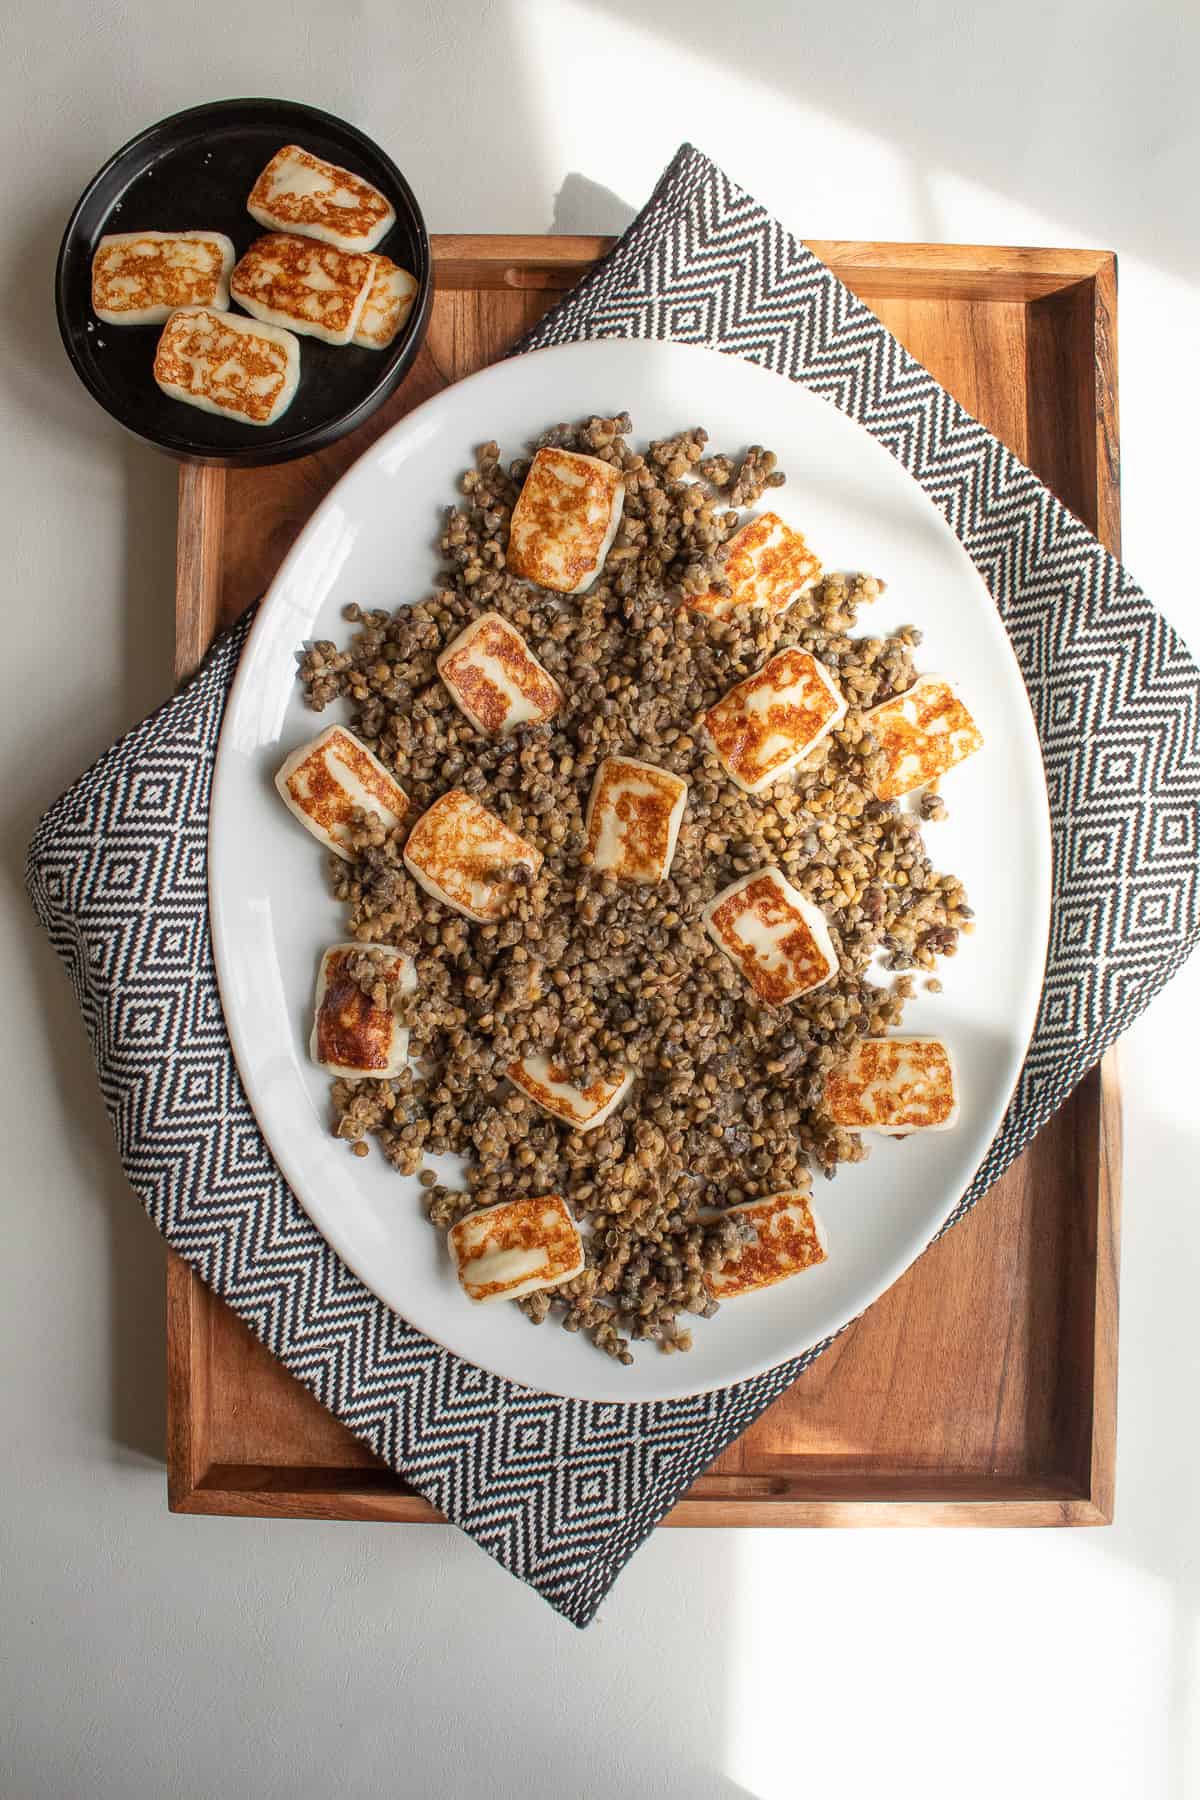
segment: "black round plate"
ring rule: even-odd
[[[56,272],[56,305],[63,342],[79,376],[99,403],[128,430],[177,457],[242,467],[280,461],[319,450],[354,429],[379,406],[411,366],[427,329],[432,296],[431,252],[424,220],[408,183],[391,159],[361,131],[332,115],[303,105],[268,98],[215,102],[180,112],[148,128],[117,152],[92,180],[72,214],[61,245]],[[383,191],[396,211],[396,223],[377,249],[411,272],[419,285],[408,319],[392,345],[382,352],[301,337],[301,379],[291,406],[273,426],[259,428],[211,415],[166,396],[154,382],[152,367],[160,326],[107,326],[91,311],[91,260],[105,232],[215,228],[230,236],[240,256],[263,231],[244,206],[255,179],[272,155],[291,141],[361,176]]]

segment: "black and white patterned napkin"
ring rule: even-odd
[[[384,1306],[340,1263],[285,1184],[257,1128],[230,1051],[213,968],[206,895],[206,832],[212,767],[226,695],[249,622],[223,637],[192,684],[110,750],[45,816],[31,847],[27,880],[37,912],[67,966],[90,1033],[105,1098],[129,1181],[170,1243],[316,1397],[478,1543],[577,1625],[585,1625],[632,1552],[695,1477],[828,1346],[733,1388],[691,1400],[629,1405],[572,1402],[522,1389],[445,1353]],[[1009,451],[966,414],[826,267],[698,151],[682,148],[646,208],[603,262],[524,339],[518,350],[598,336],[667,337],[741,355],[817,391],[879,438],[942,509],[981,571],[1011,634],[1028,686],[1047,768],[1056,861],[1046,986],[1031,1049],[1009,1112],[984,1164],[944,1228],[965,1214],[1186,957],[1200,934],[1200,669],[1126,572]]]

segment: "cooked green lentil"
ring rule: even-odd
[[[506,573],[506,530],[529,460],[503,465],[496,443],[482,445],[441,530],[442,569],[432,597],[394,612],[346,610],[357,629],[345,650],[326,640],[309,647],[299,670],[313,708],[348,699],[354,728],[399,779],[413,802],[409,823],[450,786],[467,788],[545,856],[536,879],[514,887],[504,920],[476,926],[432,899],[409,878],[401,859],[407,824],[389,831],[371,814],[358,823],[355,863],[329,857],[331,881],[356,939],[394,945],[415,957],[420,987],[410,1006],[410,1068],[394,1080],[333,1081],[333,1130],[362,1154],[371,1135],[397,1171],[418,1173],[426,1153],[465,1156],[467,1188],[452,1191],[421,1171],[430,1220],[442,1231],[480,1205],[556,1191],[586,1228],[587,1266],[574,1281],[518,1302],[535,1324],[552,1314],[625,1363],[631,1339],[655,1339],[665,1351],[691,1348],[686,1315],[716,1312],[705,1274],[723,1263],[746,1229],[724,1210],[864,1157],[861,1137],[835,1127],[821,1109],[825,1076],[855,1038],[896,1028],[914,983],[905,973],[883,988],[865,975],[877,950],[894,971],[931,970],[971,925],[961,882],[931,867],[916,814],[872,797],[877,752],[862,712],[911,684],[920,632],[908,626],[890,636],[852,636],[859,609],[883,591],[874,576],[833,574],[779,617],[710,618],[680,606],[686,596],[722,589],[722,547],[742,521],[738,510],[785,481],[772,453],[754,445],[740,457],[709,453],[700,428],[634,450],[628,414],[551,429],[538,441],[596,454],[625,474],[623,524],[600,577],[583,596],[553,596]],[[785,645],[808,649],[831,670],[850,706],[842,725],[791,778],[754,797],[737,790],[702,743],[699,714]],[[837,979],[779,1011],[762,1004],[700,926],[701,907],[734,878],[771,862],[825,912],[841,965]],[[657,764],[689,780],[688,804],[669,878],[651,887],[623,885],[589,871],[583,817],[596,764],[616,751]],[[489,608],[508,617],[563,688],[566,703],[554,721],[495,740],[476,732],[436,676],[435,657],[472,617]],[[502,1074],[513,1059],[546,1051],[582,1085],[631,1065],[638,1079],[626,1100],[601,1128],[581,1134],[539,1112]]]

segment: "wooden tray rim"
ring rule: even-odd
[[[874,1526],[1045,1527],[1111,1523],[1114,1497],[1121,1131],[1120,1090],[1115,1050],[1089,1076],[1096,1117],[1094,1191],[1098,1237],[1090,1479],[1084,1490],[1070,1482],[994,1480],[975,1475],[879,1475],[868,1488],[864,1475],[813,1477],[798,1496],[780,1478],[703,1476],[661,1523],[673,1526],[844,1527]],[[1098,536],[1117,554],[1120,547],[1119,454],[1116,366],[1116,255],[1104,250],[810,240],[810,248],[865,300],[890,296],[959,298],[1030,304],[1077,292],[1089,304],[1093,322],[1096,440],[1093,447]],[[201,1339],[208,1309],[219,1304],[176,1252],[167,1251],[167,1460],[169,1509],[196,1514],[437,1523],[444,1517],[388,1471],[299,1468],[208,1463],[194,1423],[194,1408],[206,1405],[209,1372]],[[437,288],[570,288],[613,243],[606,237],[440,234],[431,238]],[[176,678],[182,680],[199,664],[217,627],[225,470],[185,463],[179,473]]]

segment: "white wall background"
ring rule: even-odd
[[[804,235],[1097,245],[1119,250],[1125,555],[1169,615],[1200,644],[1193,425],[1200,412],[1200,239],[1196,202],[1200,11],[1174,0],[870,1],[824,9],[686,0],[258,1],[10,0],[0,21],[0,203],[2,222],[0,509],[9,699],[0,707],[5,1059],[0,1335],[8,1375],[0,1391],[0,1793],[8,1800],[149,1800],[216,1795],[643,1796],[893,1795],[1174,1800],[1200,1793],[1200,1671],[1195,1297],[1200,1283],[1200,1134],[1193,1049],[1200,966],[1190,968],[1127,1038],[1124,1057],[1127,1138],[1118,1522],[1110,1531],[1049,1533],[659,1534],[638,1556],[591,1630],[580,1636],[452,1531],[170,1518],[162,1476],[162,1247],[124,1186],[63,975],[33,928],[19,885],[23,850],[38,813],[80,768],[169,689],[175,470],[120,436],[73,380],[57,343],[49,285],[64,215],[96,164],[143,123],[197,100],[257,92],[307,99],[360,122],[408,171],[434,230],[607,230],[624,224],[681,138],[692,137]]]

